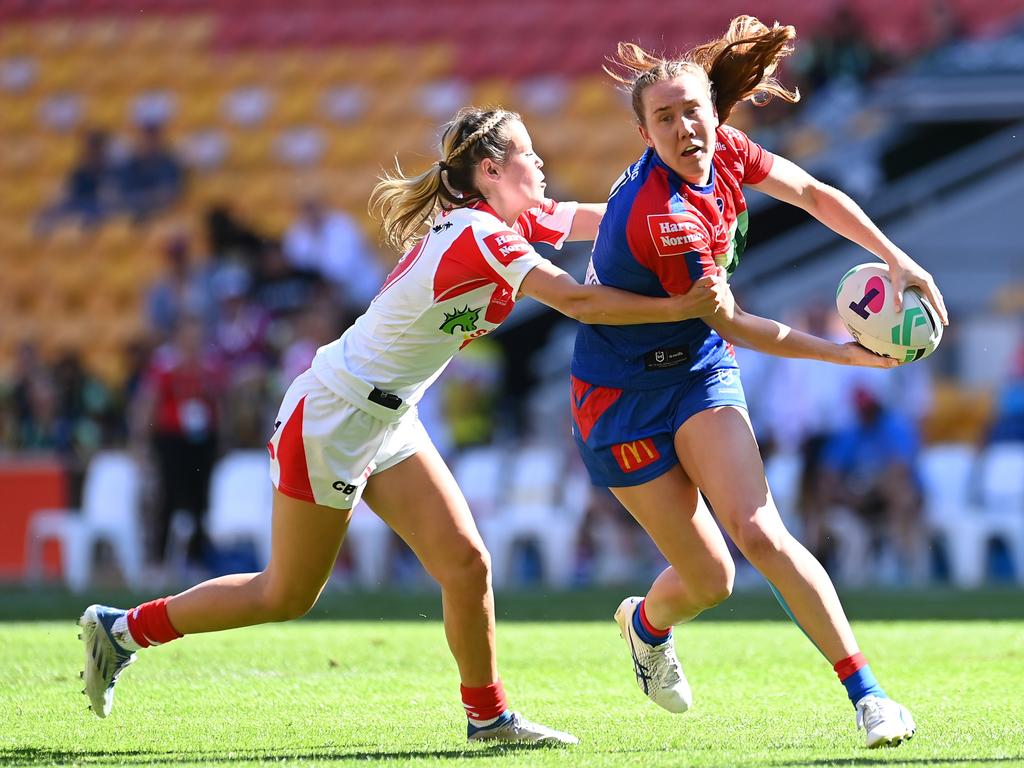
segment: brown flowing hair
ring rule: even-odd
[[[799,91],[786,89],[774,75],[780,61],[793,52],[792,42],[797,35],[793,26],[783,26],[776,22],[769,28],[755,17],[744,15],[733,18],[724,36],[693,48],[679,59],[664,59],[646,51],[636,44],[619,42],[615,56],[608,59],[614,68],[604,67],[605,72],[631,94],[633,108],[640,124],[645,125],[641,93],[650,85],[685,74],[694,74],[706,81],[721,124],[726,123],[735,105],[745,99],[762,106],[775,96],[793,104],[800,99]]]
[[[439,211],[465,207],[483,198],[474,185],[474,169],[486,157],[500,164],[507,162],[510,145],[507,127],[510,122],[522,119],[517,113],[498,108],[464,108],[447,124],[441,139],[441,158],[420,175],[406,177],[397,161],[394,172],[386,171],[375,186],[369,201],[370,212],[381,219],[382,241],[399,253],[403,253],[423,235],[423,231]]]

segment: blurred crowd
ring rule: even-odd
[[[172,519],[180,511],[192,517],[189,557],[195,567],[217,571],[216,555],[204,532],[211,472],[221,457],[238,450],[263,450],[281,396],[291,379],[307,368],[317,348],[339,336],[369,303],[384,279],[389,260],[365,239],[360,224],[312,191],[297,198],[293,221],[280,238],[239,217],[228,202],[207,209],[200,239],[185,229],[170,233],[163,244],[163,275],[145,289],[146,334],[125,350],[127,376],[116,382],[100,380],[84,367],[76,349],[45,360],[29,340],[20,347],[14,369],[0,384],[0,451],[9,454],[48,452],[60,456],[72,480],[71,501],[76,501],[91,459],[100,449],[126,449],[149,471],[145,507],[147,558],[158,569],[167,556]],[[776,499],[791,529],[843,580],[843,540],[866,538],[877,581],[918,584],[945,574],[924,536],[926,499],[919,459],[933,400],[929,363],[871,372],[799,360],[771,359],[740,351],[744,386]],[[482,448],[496,448],[491,464],[502,478],[540,442],[550,449],[559,471],[546,508],[572,521],[571,552],[548,558],[544,552],[545,520],[510,548],[504,583],[528,583],[559,567],[561,585],[644,579],[664,566],[660,555],[609,493],[587,486],[569,434],[564,333],[550,330],[550,347],[523,356],[503,336],[476,340],[459,355],[420,408],[428,430],[459,476],[459,463]],[[113,215],[126,215],[141,227],[177,201],[188,183],[187,168],[167,141],[160,121],[144,121],[128,144],[98,128],[87,133],[60,197],[38,214],[34,227],[42,236],[67,219],[94,228]],[[881,47],[842,10],[818,37],[802,41],[786,75],[807,94],[796,122],[820,128],[873,78],[904,63]],[[1024,440],[1024,347],[1011,378],[1004,383],[975,446]],[[803,131],[788,139],[794,112],[771,107],[756,114],[762,135],[796,158],[817,146]],[[795,326],[829,338],[849,338],[831,308],[812,305],[785,319]],[[957,33],[943,3],[936,3],[930,39],[937,46]],[[504,485],[503,496],[469,500],[483,520],[518,491]],[[402,578],[411,561],[396,542],[392,576]],[[530,390],[520,384],[531,365]]]

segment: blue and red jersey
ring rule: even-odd
[[[612,190],[592,255],[586,281],[655,297],[686,293],[695,281],[723,266],[730,275],[736,267],[747,242],[748,218],[742,185],[760,183],[771,170],[773,155],[730,126],[719,126],[710,182],[702,187],[685,182],[650,149],[619,178]],[[730,348],[705,322],[697,319],[676,322],[619,326],[579,325],[572,365],[573,377],[593,385],[631,389],[652,389],[676,384],[692,374],[713,369],[727,356],[733,366]]]

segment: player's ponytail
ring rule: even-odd
[[[701,67],[706,73],[711,84],[713,97],[720,122],[725,123],[736,103],[747,99],[762,105],[775,96],[792,103],[800,100],[799,91],[786,88],[773,76],[781,60],[792,53],[796,32],[793,26],[784,26],[775,21],[770,29],[755,17],[744,15],[733,19],[725,35],[691,50],[685,58]]]
[[[786,89],[773,75],[779,62],[793,51],[792,42],[796,37],[795,28],[774,23],[770,29],[756,18],[744,15],[733,19],[725,35],[695,48],[679,59],[667,59],[656,56],[633,43],[618,43],[616,54],[603,69],[631,95],[634,111],[640,124],[645,125],[642,98],[643,91],[653,83],[691,73],[706,82],[721,123],[725,123],[738,101],[749,99],[760,105],[765,103],[774,95],[792,103],[799,100],[799,92]]]
[[[509,147],[508,133],[503,128],[511,121],[520,119],[518,114],[500,109],[465,108],[458,113],[445,129],[441,140],[442,158],[418,176],[406,177],[397,161],[394,172],[385,172],[371,194],[369,205],[371,213],[380,216],[383,241],[399,253],[404,252],[422,236],[424,228],[440,210],[464,207],[483,198],[474,183],[474,169],[485,157],[501,164],[507,162]]]

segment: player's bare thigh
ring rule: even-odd
[[[725,530],[742,550],[746,539],[778,538],[786,533],[768,488],[760,453],[746,411],[732,406],[724,406],[700,412],[689,419],[678,429],[675,441],[677,454],[685,470],[706,494]]]
[[[486,550],[468,506],[450,471],[432,444],[428,444],[394,466],[370,476],[363,497],[376,514],[384,520],[415,552],[428,573],[443,584],[445,574],[468,560],[487,560]]]
[[[726,543],[713,517],[704,503],[699,499],[696,487],[681,467],[675,466],[668,472],[641,485],[609,489],[647,532],[666,559],[678,573],[683,582],[695,589],[706,588],[717,593],[720,581],[730,581],[734,568]]]

